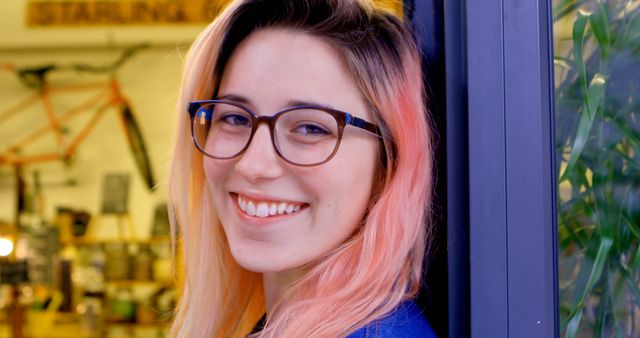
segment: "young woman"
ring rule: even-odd
[[[241,337],[251,334],[262,337],[428,337],[435,336],[412,300],[420,286],[424,253],[431,238],[428,220],[431,183],[431,134],[425,110],[419,52],[409,28],[400,19],[364,0],[243,0],[231,2],[196,40],[186,61],[179,106],[178,129],[170,177],[170,211],[181,236],[184,259],[184,284],[170,337]]]

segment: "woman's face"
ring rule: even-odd
[[[267,124],[260,124],[245,154],[230,160],[219,160],[205,157],[204,168],[214,207],[222,224],[233,256],[240,265],[249,270],[262,273],[291,271],[325,254],[346,240],[363,219],[370,197],[378,160],[378,142],[376,137],[357,128],[346,126],[338,151],[332,159],[322,165],[311,167],[299,167],[283,161],[274,150]],[[281,29],[263,29],[255,32],[241,42],[228,61],[220,83],[219,96],[239,100],[260,115],[271,115],[287,107],[293,102],[312,102],[347,112],[371,122],[372,117],[343,59],[325,40],[307,34]],[[261,212],[256,213],[251,208],[266,210],[289,209],[283,213],[265,217]]]

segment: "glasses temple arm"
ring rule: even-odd
[[[348,124],[365,130],[379,137],[383,137],[382,136],[380,129],[375,125],[357,117],[352,116],[351,114],[347,114],[346,119],[346,124]]]

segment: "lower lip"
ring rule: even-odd
[[[308,207],[306,205],[296,212],[290,214],[286,214],[276,215],[265,217],[261,217],[251,216],[245,213],[239,206],[237,199],[238,195],[236,194],[231,194],[231,198],[235,207],[235,209],[240,218],[247,222],[257,225],[265,225],[277,221],[290,218],[297,216],[304,211]]]

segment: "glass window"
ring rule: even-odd
[[[555,72],[556,125],[556,153],[559,165],[558,172],[559,285],[561,336],[566,337],[640,337],[640,66],[640,0],[553,0]]]

